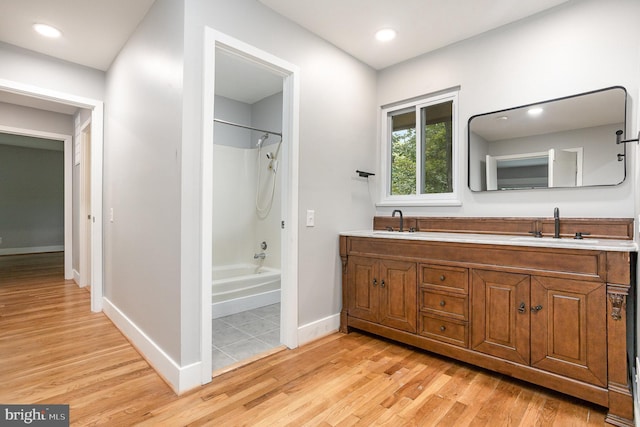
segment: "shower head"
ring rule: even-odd
[[[268,135],[270,134],[266,133],[259,138],[257,143],[257,147],[261,147],[262,143],[270,136]]]

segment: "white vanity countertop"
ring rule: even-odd
[[[555,248],[609,251],[632,252],[638,252],[638,244],[630,240],[598,239],[586,239],[579,240],[568,238],[555,239],[551,237],[536,238],[532,236],[500,235],[490,234],[454,233],[438,232],[404,232],[376,230],[364,230],[358,231],[340,232],[342,236],[379,238],[384,239],[394,239],[462,243],[467,243],[501,245]]]

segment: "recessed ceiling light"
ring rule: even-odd
[[[509,119],[508,116],[500,116],[496,117],[496,120],[505,121]]]
[[[52,26],[45,24],[37,23],[32,25],[35,31],[42,35],[46,37],[53,38],[57,38],[61,36],[61,31],[56,28]]]
[[[375,36],[378,41],[382,41],[384,42],[392,40],[395,38],[397,34],[396,31],[390,28],[385,28],[387,29],[382,29],[378,31],[377,31]]]
[[[528,110],[528,114],[534,116],[541,114],[543,111],[543,109],[539,107],[535,107]]]

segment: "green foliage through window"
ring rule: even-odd
[[[390,195],[440,194],[453,192],[453,135],[452,131],[453,121],[453,101],[448,101],[420,107],[419,106],[389,113],[391,129],[390,176]],[[420,143],[417,147],[418,130],[420,130]],[[416,162],[419,154],[421,162]],[[418,165],[422,166],[419,171]]]
[[[395,131],[392,133],[391,174],[391,194],[400,195],[416,194],[416,135],[415,128],[411,128],[405,130]]]

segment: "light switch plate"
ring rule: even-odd
[[[306,226],[309,227],[314,227],[315,225],[315,211],[313,210],[307,210],[306,219]]]

